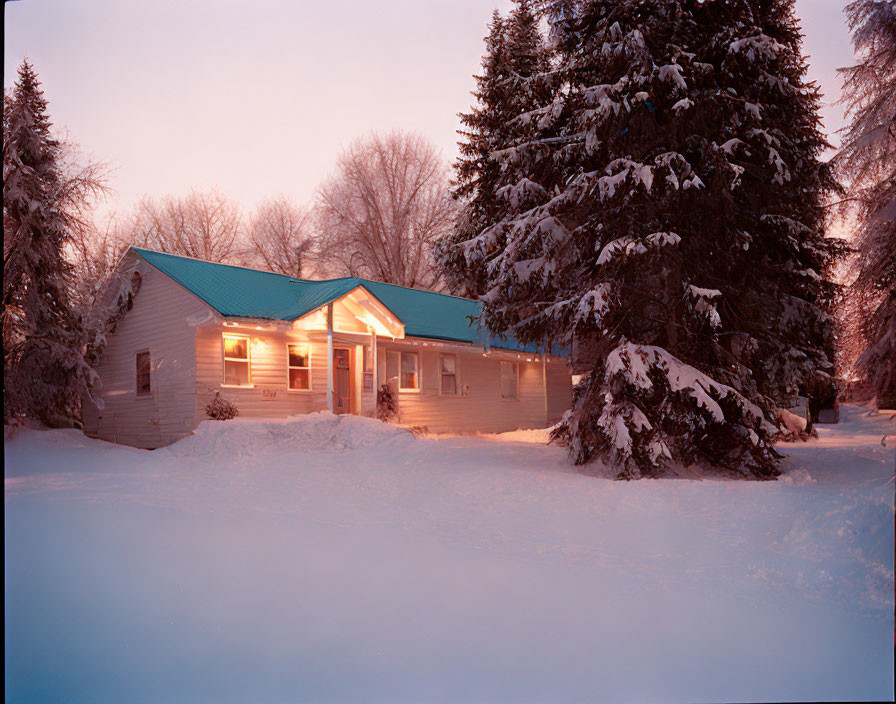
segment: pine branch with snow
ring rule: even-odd
[[[37,418],[52,425],[70,422],[79,415],[81,395],[88,394],[99,378],[86,361],[82,326],[70,299],[72,267],[63,254],[79,221],[72,207],[72,188],[78,186],[62,175],[61,165],[64,155],[59,141],[52,137],[46,102],[35,71],[26,60],[19,69],[18,79],[11,94],[4,96],[3,127],[3,197],[4,245],[3,324],[4,368],[4,423],[27,417]]]
[[[550,74],[549,54],[538,26],[538,18],[528,0],[517,0],[517,5],[506,20],[494,11],[487,38],[482,75],[476,77],[477,89],[474,93],[477,103],[470,112],[461,115],[462,128],[459,146],[460,155],[455,165],[456,180],[453,195],[461,204],[458,229],[439,243],[436,253],[451,288],[457,293],[474,296],[484,294],[487,272],[464,254],[472,240],[486,228],[499,221],[510,211],[517,212],[540,187],[511,161],[499,158],[501,154],[531,138],[534,127],[529,111],[550,97],[555,89],[555,80]],[[503,242],[500,235],[488,244],[492,253],[502,248]]]
[[[600,458],[619,468],[622,476],[650,475],[673,463],[708,463],[760,478],[778,473],[772,448],[777,407],[799,392],[817,399],[833,393],[833,328],[830,310],[839,291],[829,278],[839,248],[824,236],[823,197],[837,186],[818,158],[826,145],[818,123],[818,93],[806,80],[798,27],[788,0],[748,0],[704,4],[598,0],[576,3],[558,1],[545,3],[556,59],[548,73],[565,86],[515,119],[530,128],[525,140],[495,153],[502,165],[518,177],[499,191],[513,207],[462,245],[469,270],[485,272],[483,324],[490,329],[546,348],[557,343],[571,348],[573,370],[587,375],[577,390],[575,404],[562,429],[577,463]],[[713,412],[680,387],[676,369],[702,375],[700,385],[722,412]],[[648,359],[650,387],[634,385],[615,364],[631,365],[643,354]],[[632,444],[624,452],[618,444],[624,426]]]

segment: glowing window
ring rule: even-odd
[[[307,390],[311,388],[310,365],[310,345],[306,344],[288,344],[288,388],[291,390]]]
[[[419,381],[419,355],[415,352],[401,352],[401,365],[399,390],[416,390],[420,388]]]
[[[250,386],[250,348],[248,336],[223,335],[224,347],[224,386]]]

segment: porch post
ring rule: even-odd
[[[371,339],[371,351],[373,379],[373,384],[374,400],[379,389],[378,378],[377,342],[376,332],[373,326],[368,326]]]
[[[334,380],[333,357],[334,352],[333,347],[333,303],[329,303],[327,307],[327,403],[328,411],[332,413],[334,409]]]
[[[544,401],[544,405],[545,427],[547,427],[549,418],[548,411],[548,398],[547,389],[546,366],[546,361],[547,357],[544,353],[542,356],[542,380]]]

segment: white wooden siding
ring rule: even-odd
[[[190,433],[195,426],[194,329],[187,320],[188,316],[209,312],[210,308],[188,291],[157,270],[144,263],[140,268],[143,278],[132,308],[123,318],[111,336],[97,371],[102,381],[102,386],[94,395],[103,401],[103,409],[85,399],[83,411],[85,433],[93,437],[143,448],[154,448],[166,445]],[[136,352],[147,349],[151,352],[151,395],[136,397]]]
[[[515,429],[544,427],[556,422],[571,404],[571,381],[564,358],[554,358],[546,364],[547,397],[547,415],[545,402],[542,363],[530,355],[509,355],[496,351],[484,358],[481,348],[472,346],[468,349],[454,346],[442,348],[432,343],[419,341],[383,343],[381,350],[414,351],[421,355],[421,391],[399,391],[399,420],[403,424],[427,427],[430,432],[444,433],[502,432]],[[439,358],[442,353],[457,354],[457,382],[460,394],[453,396],[440,394]],[[518,362],[519,366],[518,399],[506,399],[501,396],[500,361]],[[380,361],[380,379],[385,379],[385,359]]]
[[[421,387],[419,391],[400,391],[399,396],[399,423],[424,427],[433,432],[499,432],[521,428],[543,427],[558,421],[571,402],[571,380],[563,358],[553,358],[546,366],[548,397],[545,404],[542,362],[496,352],[485,358],[480,347],[455,345],[442,348],[430,341],[410,340],[392,342],[387,338],[377,338],[378,377],[380,384],[386,381],[386,352],[410,351],[420,354]],[[196,422],[206,418],[205,407],[216,389],[236,404],[242,417],[278,417],[327,409],[327,381],[326,334],[322,332],[276,331],[210,326],[196,330]],[[231,332],[250,336],[252,387],[222,387],[222,335]],[[368,416],[375,416],[375,390],[362,391],[362,347],[370,344],[369,334],[334,333],[334,346],[352,349],[353,384],[361,405],[353,411]],[[311,391],[287,391],[287,342],[307,342],[311,344]],[[456,354],[458,395],[448,396],[440,394],[439,358],[441,353]],[[519,364],[519,399],[501,398],[500,361],[513,361]]]
[[[327,410],[327,356],[326,333],[315,332],[255,330],[251,328],[225,328],[221,325],[197,329],[196,344],[196,379],[195,410],[197,422],[208,418],[204,408],[218,389],[223,397],[235,403],[241,417],[282,417],[294,414]],[[251,356],[251,385],[247,387],[223,387],[223,337],[224,333],[246,335],[250,338]],[[375,395],[372,390],[362,392],[362,367],[361,346],[369,343],[369,335],[337,333],[334,337],[334,347],[350,348],[352,355],[353,383],[355,387],[355,398],[360,399],[360,406],[355,412],[372,416],[375,410]],[[311,347],[311,390],[293,391],[287,389],[287,343],[309,343]]]

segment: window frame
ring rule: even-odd
[[[440,352],[438,362],[438,392],[440,396],[451,397],[457,397],[461,396],[461,389],[459,369],[459,356],[455,353],[450,353]],[[443,358],[452,358],[454,361],[454,373],[449,375],[454,377],[455,381],[455,389],[454,393],[447,393],[443,391],[443,378],[445,374],[443,370],[442,363]]]
[[[520,367],[519,361],[507,361],[501,360],[499,363],[499,390],[502,400],[519,400],[519,389]],[[503,383],[504,377],[504,365],[511,365],[515,370],[515,395],[511,396],[505,395]]]
[[[369,392],[375,392],[374,383],[374,376],[373,351],[371,345],[361,345],[362,349],[362,382],[361,387],[362,393]],[[367,386],[368,378],[370,381],[370,387]]]
[[[140,399],[149,398],[153,397],[154,393],[152,382],[152,358],[150,348],[148,348],[135,351],[135,382],[134,397]],[[139,378],[140,374],[139,367],[139,357],[144,354],[148,355],[148,362],[149,370],[148,374],[149,378],[149,391],[145,393],[141,393],[139,389]]]
[[[399,393],[420,393],[423,385],[422,374],[422,362],[420,352],[416,350],[398,350],[399,356],[399,363],[398,386]],[[402,386],[403,373],[403,355],[414,355],[416,360],[415,369],[417,380],[417,387],[415,388]]]
[[[252,381],[251,348],[251,338],[247,335],[226,332],[222,332],[222,382],[221,386],[224,388],[255,388]],[[226,365],[227,361],[247,364],[247,384],[226,384]],[[247,355],[245,359],[241,358],[228,357],[226,353],[226,345],[225,340],[228,339],[241,339],[246,341],[246,345]]]
[[[286,389],[288,393],[307,393],[312,391],[312,346],[310,342],[286,342]],[[307,349],[307,367],[301,367],[290,365],[290,347],[295,346],[301,346],[305,345]],[[308,373],[308,384],[307,388],[292,388],[290,385],[290,371],[293,369],[305,369]]]

